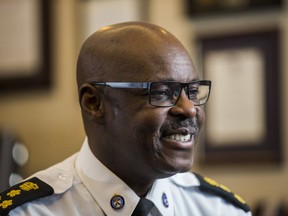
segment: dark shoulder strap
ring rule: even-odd
[[[35,177],[32,178],[25,181],[15,185],[1,193],[0,194],[0,215],[3,216],[8,214],[10,210],[11,210],[23,204],[34,200],[40,198],[51,195],[55,192],[54,191],[52,187],[46,183]]]
[[[249,212],[250,210],[249,206],[246,203],[240,196],[234,193],[227,187],[221,184],[220,184],[213,180],[207,177],[204,177],[196,173],[194,173],[197,178],[200,182],[200,190],[204,191],[205,192],[212,193],[216,194],[235,206],[240,208],[244,210],[245,212]]]

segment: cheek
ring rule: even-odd
[[[205,118],[205,112],[203,107],[198,107],[196,108],[197,110],[197,119],[199,123],[200,127],[201,126],[204,124],[206,116]]]
[[[145,149],[146,155],[145,157],[151,158],[149,160],[153,158],[158,158],[157,154],[158,155],[161,154],[161,129],[164,123],[167,118],[167,112],[164,110],[160,110],[156,108],[155,110],[150,110],[144,113],[143,113],[142,117],[139,121],[141,122],[141,128],[138,128],[141,130],[140,135],[141,133],[141,137],[139,141],[144,149]]]
[[[165,120],[167,115],[166,116],[166,112],[164,110],[159,111],[159,108],[151,108],[153,109],[148,109],[142,112],[139,116],[138,120],[139,124],[141,121],[141,129],[144,131],[149,132],[152,134],[159,133],[159,131]]]
[[[118,136],[118,140],[120,140],[121,145],[125,145],[126,150],[125,154],[129,153],[132,158],[139,161],[145,161],[150,160],[155,157],[158,151],[159,151],[159,147],[160,129],[165,118],[163,114],[151,111],[152,110],[148,110],[140,112],[130,112],[129,116],[125,115],[128,119],[126,121],[124,116],[121,117],[122,127],[118,122],[117,124],[118,128],[114,128],[119,131],[116,135]],[[119,129],[120,126],[123,129]]]
[[[134,103],[129,103],[132,105],[126,106],[123,110],[123,106],[114,106],[110,111],[110,117],[109,119],[110,125],[113,130],[120,131],[127,136],[129,136],[130,141],[134,140],[140,142],[144,140],[147,142],[147,138],[151,140],[151,137],[157,136],[162,125],[166,118],[166,110],[164,109],[159,110],[159,108],[148,105],[146,101],[140,100],[142,101],[134,101]]]
[[[131,129],[133,139],[137,145],[137,150],[141,149],[142,155],[144,152],[144,157],[146,158],[150,158],[155,156],[159,150],[160,130],[166,118],[165,111],[158,112],[160,111],[153,108],[152,109],[148,109],[140,113],[137,113],[134,120],[135,120],[134,124]]]

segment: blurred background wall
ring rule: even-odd
[[[80,112],[77,99],[77,92],[75,78],[75,68],[77,55],[81,44],[88,35],[100,27],[114,22],[130,20],[140,20],[152,22],[165,28],[179,38],[189,51],[197,67],[201,69],[199,52],[196,40],[198,35],[221,34],[253,30],[271,26],[281,29],[281,60],[280,73],[282,86],[281,91],[281,107],[282,141],[284,161],[280,164],[240,164],[235,165],[225,164],[214,166],[204,166],[196,161],[195,170],[216,180],[232,188],[236,192],[241,194],[254,208],[259,202],[263,201],[274,207],[279,202],[288,202],[288,191],[286,187],[288,180],[288,163],[286,159],[288,155],[288,116],[286,111],[288,107],[288,72],[288,6],[285,0],[281,10],[267,10],[258,12],[242,13],[231,16],[224,16],[197,18],[189,18],[186,13],[184,0],[149,0],[145,1],[113,0],[92,0],[88,1],[76,0],[56,0],[51,2],[50,9],[50,16],[51,30],[49,36],[52,42],[51,47],[51,85],[49,89],[30,91],[21,91],[11,94],[0,94],[0,130],[10,131],[14,133],[20,141],[26,145],[29,151],[29,159],[22,170],[24,178],[59,161],[79,150],[85,136],[83,130]]]

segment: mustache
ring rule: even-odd
[[[166,124],[161,127],[160,132],[162,133],[166,131],[172,130],[176,130],[180,128],[190,128],[199,132],[200,128],[200,125],[197,119],[198,118],[191,118],[189,119],[181,120],[170,122]]]

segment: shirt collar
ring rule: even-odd
[[[175,183],[173,184],[175,184],[181,187],[196,187],[200,186],[200,183],[198,179],[194,174],[195,173],[187,172],[185,173],[179,173],[169,178]]]
[[[179,173],[171,177],[162,179],[159,179],[154,182],[153,186],[147,195],[147,198],[151,200],[155,205],[161,214],[166,216],[170,216],[174,215],[174,208],[174,203],[175,195],[173,195],[171,185],[177,185],[177,187],[193,187],[198,186],[200,185],[199,181],[195,176],[194,174],[190,172],[185,172],[187,173]]]
[[[151,189],[148,193],[146,197],[148,199],[152,201],[157,208],[161,215],[170,216],[174,215],[173,198],[169,183],[169,178],[165,179],[159,179],[155,181]]]
[[[116,216],[123,215],[131,215],[137,204],[140,198],[136,194],[134,191],[119,178],[106,167],[95,157],[90,148],[88,143],[88,139],[86,138],[80,151],[78,157],[76,161],[76,171],[79,177],[85,186],[99,205],[102,208],[106,215]],[[124,200],[124,204],[123,208],[116,210],[112,207],[110,203],[112,198],[117,195],[120,195]]]
[[[86,138],[80,151],[76,163],[76,171],[79,177],[85,186],[99,205],[102,208],[106,215],[116,216],[123,215],[131,215],[140,199],[135,192],[118,177],[106,167],[95,157],[90,148],[88,143],[88,139]],[[170,185],[171,181],[180,186],[185,187],[198,186],[199,182],[195,176],[191,173],[185,174],[177,174],[169,178],[161,179],[156,180],[147,195],[146,198],[152,201],[162,215],[169,216],[174,214],[173,200],[173,196]],[[112,198],[116,195],[123,196],[125,203],[124,207],[118,210],[113,209],[110,203]]]

